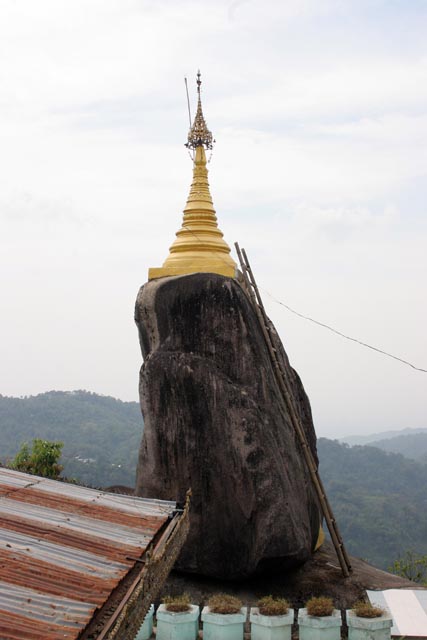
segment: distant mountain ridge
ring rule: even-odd
[[[355,445],[365,445],[406,435],[412,435],[422,433],[427,434],[427,428],[406,428],[401,430],[392,430],[364,435],[354,435],[338,438],[339,442],[343,442],[352,446]]]
[[[427,429],[420,428],[416,429],[405,429],[397,431],[389,431],[363,436],[350,436],[339,440],[340,442],[354,446],[371,446],[376,447],[384,451],[399,454],[411,459],[427,464]]]
[[[398,453],[408,458],[422,462],[427,464],[427,431],[423,433],[408,434],[398,436],[391,438],[379,440],[370,443],[370,446],[374,446],[388,452]]]

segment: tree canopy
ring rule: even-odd
[[[62,442],[52,442],[38,438],[34,439],[31,452],[27,443],[23,443],[20,448],[14,459],[8,464],[9,468],[35,475],[54,479],[58,478],[63,468],[59,463],[63,444]]]

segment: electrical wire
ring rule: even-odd
[[[326,324],[303,314],[297,311],[278,299],[265,289],[262,287],[258,287],[263,291],[275,302],[285,308],[292,313],[297,316],[329,330],[330,331],[346,339],[384,355],[400,362],[418,371],[427,373],[427,370],[416,366],[413,364],[401,358],[374,346],[368,344],[356,338],[349,336]]]
[[[416,366],[410,362],[406,360],[365,342],[351,336],[347,335],[332,327],[326,324],[299,312],[277,298],[264,288],[258,285],[257,287],[267,294],[273,301],[287,309],[288,311],[301,318],[311,322],[330,331],[335,334],[343,338],[356,343],[364,347],[374,351],[380,354],[393,359],[412,368],[417,371],[427,373],[427,370]],[[198,241],[202,241],[200,237],[184,222],[181,225],[191,232]],[[229,265],[221,256],[217,256],[226,264]]]

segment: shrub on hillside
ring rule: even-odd
[[[63,468],[58,462],[61,456],[63,446],[63,442],[53,442],[37,438],[33,440],[31,452],[27,443],[23,443],[20,449],[13,460],[8,465],[9,468],[23,472],[48,478],[57,479]]]

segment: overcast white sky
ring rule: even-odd
[[[0,0],[0,394],[25,396],[53,389],[84,389],[136,401],[141,358],[133,315],[134,300],[150,266],[160,266],[179,226],[191,179],[191,163],[184,147],[188,126],[183,76],[188,75],[194,107],[194,75],[201,67],[205,116],[217,142],[210,167],[211,189],[221,227],[230,246],[236,239],[246,248],[260,286],[294,308],[427,369],[426,317],[427,225],[427,0],[198,0]],[[318,435],[335,436],[409,427],[427,427],[427,376],[344,340],[291,315],[264,295],[265,303],[311,399]]]

